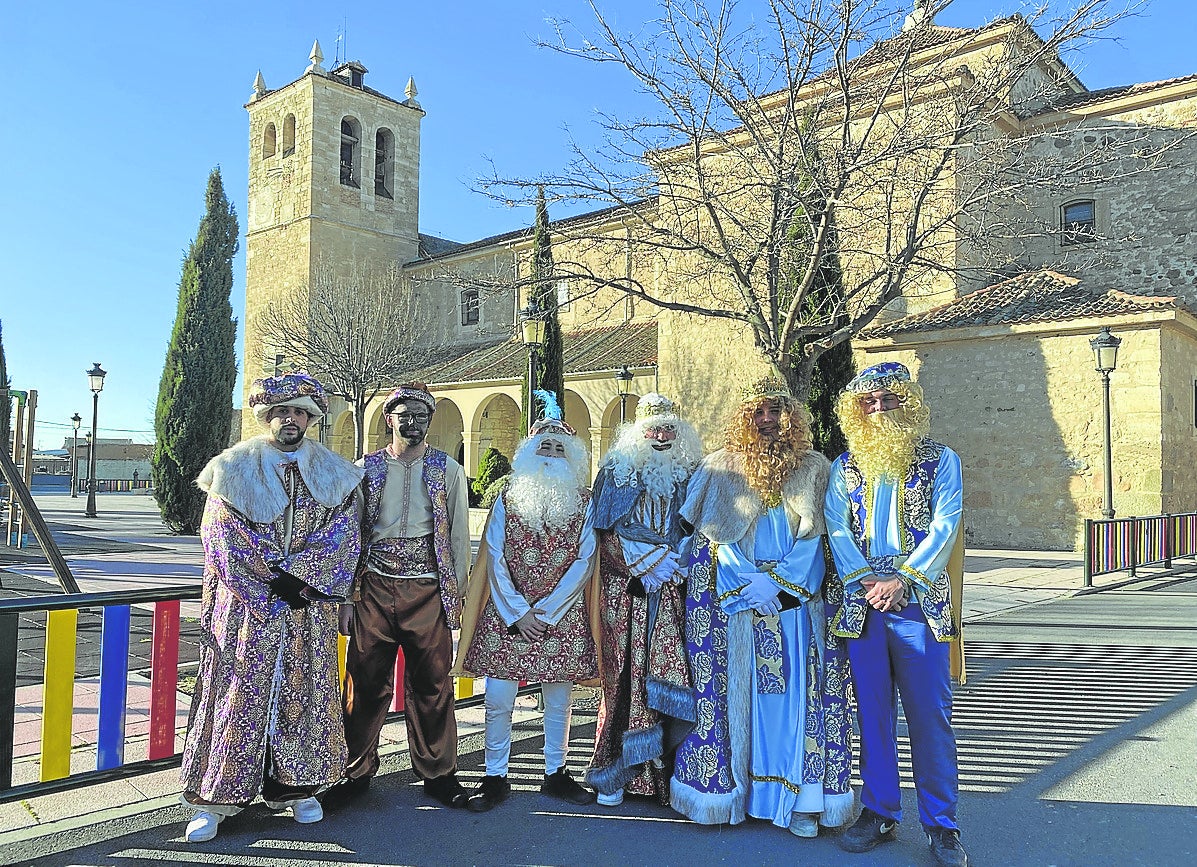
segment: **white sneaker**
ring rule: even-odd
[[[307,824],[319,822],[323,819],[323,813],[322,806],[316,798],[310,797],[290,803],[296,823]]]
[[[602,806],[617,806],[623,803],[624,797],[624,791],[621,789],[612,794],[605,794],[601,792],[597,794],[597,803]]]
[[[185,840],[191,843],[205,842],[211,840],[217,836],[219,823],[222,817],[216,814],[205,811],[198,811],[186,827]]]
[[[789,831],[796,836],[804,838],[815,838],[818,834],[818,819],[816,814],[796,813],[792,813]]]

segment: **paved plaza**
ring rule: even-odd
[[[955,720],[959,742],[964,836],[975,864],[1188,864],[1197,861],[1197,580],[1187,575],[1149,575],[1132,584],[1110,575],[1102,592],[1084,595],[1080,555],[1054,552],[970,551],[965,561],[969,680],[956,694]],[[0,806],[0,863],[59,865],[195,863],[251,865],[402,864],[776,864],[929,864],[908,774],[904,782],[907,815],[897,842],[863,857],[842,854],[831,831],[807,841],[755,820],[736,827],[698,827],[661,806],[630,797],[618,808],[568,807],[540,795],[540,722],[534,698],[525,697],[518,711],[511,773],[516,795],[488,815],[448,810],[424,798],[408,767],[402,723],[387,725],[382,774],[360,804],[305,827],[256,805],[225,825],[213,843],[189,846],[180,839],[186,813],[177,805],[177,771],[167,771]],[[198,540],[170,536],[160,527],[151,498],[131,494],[101,496],[99,519],[82,518],[82,501],[57,496],[38,498],[84,591],[194,583],[201,572]],[[0,560],[0,590],[6,597],[57,592],[52,573],[28,551]],[[461,776],[468,786],[482,777],[481,707],[459,709]],[[580,777],[586,767],[594,735],[594,694],[577,690],[570,768]],[[93,765],[94,689],[85,678],[76,688],[76,762],[81,770]],[[37,702],[29,700],[24,709],[17,773],[35,771]],[[129,758],[137,758],[138,720],[131,708]],[[25,666],[36,663],[36,641],[29,642]],[[80,676],[87,678],[86,650],[80,650]],[[186,695],[180,694],[180,723],[185,715]]]

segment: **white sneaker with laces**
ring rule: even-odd
[[[198,811],[186,827],[185,840],[190,843],[205,842],[211,840],[217,836],[219,823],[222,817],[216,814],[205,811]]]
[[[597,803],[602,806],[617,806],[623,803],[624,797],[624,791],[621,789],[612,794],[597,793]]]
[[[310,797],[290,803],[296,823],[309,824],[318,822],[323,819],[323,813],[322,806],[316,798]]]

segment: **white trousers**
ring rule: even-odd
[[[485,697],[485,743],[486,775],[507,776],[511,744],[512,718],[518,688],[518,681],[487,677]],[[544,754],[546,776],[565,766],[568,748],[572,703],[572,683],[562,683],[541,683],[541,689],[545,706],[543,721],[545,743]]]

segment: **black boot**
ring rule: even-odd
[[[492,775],[485,775],[477,788],[470,796],[466,805],[467,809],[475,813],[487,812],[508,798],[511,790],[510,784],[506,776]]]
[[[337,810],[366,793],[371,783],[371,776],[366,776],[357,778],[344,777],[324,791],[318,797],[324,809],[329,810]]]
[[[595,799],[594,793],[578,784],[563,766],[552,774],[546,775],[540,789],[541,793],[579,805],[583,805],[593,803]]]
[[[454,774],[449,774],[444,776],[424,781],[424,790],[427,795],[446,806],[456,808],[465,808],[470,795],[468,790],[463,787]]]

